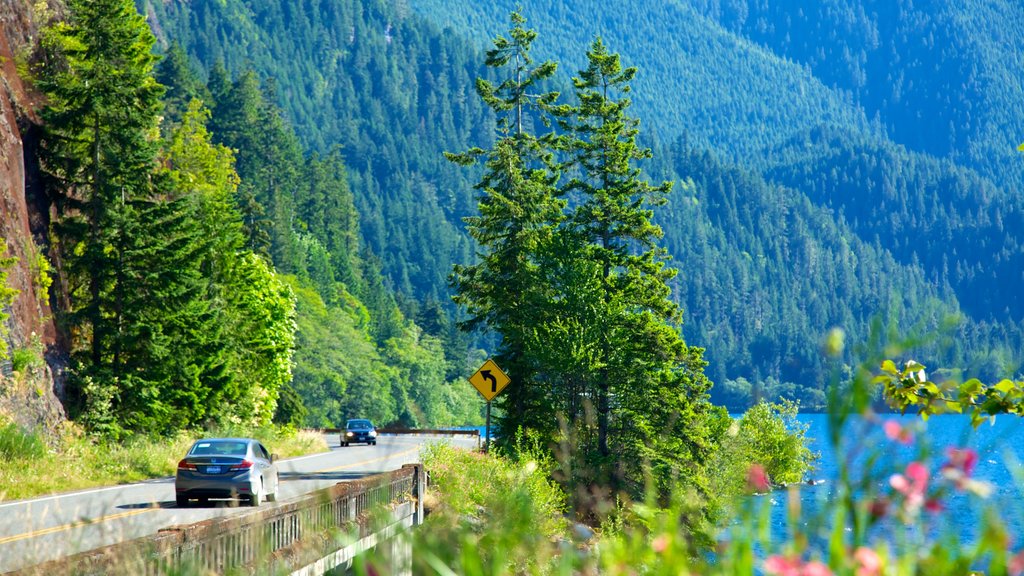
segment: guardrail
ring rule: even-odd
[[[254,573],[312,575],[349,563],[360,552],[389,540],[400,547],[392,538],[401,528],[420,524],[423,517],[422,495],[427,481],[421,464],[404,466],[399,470],[339,484],[287,502],[241,514],[202,521],[194,524],[168,527],[153,535],[51,561],[7,574],[21,576],[52,576],[56,574],[73,574],[81,576],[120,575],[159,575],[194,571],[202,573]],[[402,565],[392,567],[391,573],[409,573],[411,554],[396,547],[389,554]],[[375,522],[372,513],[376,510],[386,511],[383,523]]]
[[[425,435],[448,436],[475,436],[477,440],[477,447],[480,448],[481,444],[481,435],[479,430],[422,429],[392,428],[376,428],[378,434],[395,435]],[[311,430],[324,434],[337,434],[345,431],[345,429],[335,428],[322,428]]]
[[[460,430],[438,429],[417,429],[395,428],[376,428],[378,434],[403,435],[448,435],[457,436],[461,435],[468,436],[480,436],[479,430]],[[312,430],[318,432],[327,434],[332,433],[339,433],[345,431],[345,429],[339,428],[321,428]]]

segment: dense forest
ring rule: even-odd
[[[537,0],[523,13],[541,37],[533,51],[561,63],[550,88],[566,93],[596,33],[639,68],[632,96],[644,139],[655,152],[643,169],[652,178],[677,182],[666,209],[656,215],[679,275],[672,282],[687,341],[705,347],[713,398],[738,408],[760,395],[800,398],[806,408],[820,408],[828,376],[819,347],[825,332],[840,326],[852,342],[862,341],[873,318],[894,322],[903,333],[944,331],[922,354],[931,364],[962,368],[984,377],[1004,376],[1018,365],[1024,305],[1015,286],[1023,269],[1020,247],[1019,157],[993,125],[1016,125],[1018,84],[1007,57],[979,31],[1006,9],[1001,5],[978,12],[987,18],[960,18],[972,9],[941,2],[926,9],[907,2],[883,3],[834,0],[801,12],[783,3],[684,1],[652,5]],[[449,330],[462,312],[451,305],[447,277],[453,264],[472,262],[474,249],[461,221],[475,212],[472,171],[458,171],[443,161],[442,152],[489,145],[494,115],[472,94],[475,77],[490,78],[481,54],[514,6],[510,2],[453,4],[429,0],[259,3],[231,0],[222,3],[138,2],[165,50],[176,42],[202,78],[254,71],[271,90],[306,153],[340,154],[358,217],[363,247],[405,316],[416,320],[422,307],[443,313]],[[448,335],[448,356],[466,357],[467,340]],[[1011,18],[1001,34],[1018,39],[1023,31]],[[476,333],[473,344],[493,350],[494,340]],[[993,105],[976,111],[979,85]]]
[[[335,148],[321,154],[305,150],[278,107],[275,83],[248,70],[231,75],[222,66],[200,81],[180,48],[155,54],[155,37],[132,3],[121,0],[69,2],[67,14],[48,22],[29,65],[34,84],[46,97],[39,154],[48,197],[53,204],[50,256],[54,262],[58,322],[70,349],[65,402],[70,415],[93,432],[114,439],[141,432],[158,434],[221,424],[335,426],[348,417],[370,417],[382,423],[416,426],[454,425],[479,420],[480,404],[462,379],[467,347],[441,307],[428,303],[412,306],[416,319],[403,312],[381,273],[379,259],[363,245],[360,220],[341,155]]]

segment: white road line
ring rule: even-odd
[[[25,500],[16,500],[5,503],[0,503],[0,509],[7,507],[34,504],[64,498],[99,493],[112,490],[126,489],[158,483],[172,481],[175,476],[166,476],[133,483],[94,489],[85,489],[77,491],[66,492],[48,496]],[[280,460],[279,462],[294,462],[326,455],[331,453],[330,449],[328,451],[304,456]]]

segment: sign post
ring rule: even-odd
[[[487,402],[486,419],[485,452],[489,452],[490,428],[491,401],[512,381],[497,365],[492,359],[488,359],[473,375],[469,377],[469,381]]]

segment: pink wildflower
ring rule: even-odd
[[[823,563],[816,561],[805,562],[798,558],[773,555],[766,559],[764,566],[766,573],[781,576],[832,576],[831,570]]]
[[[882,561],[878,554],[870,548],[861,546],[854,552],[854,558],[857,563],[856,576],[877,576],[881,574],[882,565]]]
[[[910,511],[917,511],[925,501],[925,493],[927,489],[928,479],[929,474],[927,468],[919,462],[911,462],[907,467],[905,471],[906,475],[899,474],[895,474],[890,477],[889,483],[894,489],[903,494],[906,500],[906,508]]]
[[[663,533],[654,539],[651,544],[652,548],[656,553],[660,554],[664,552],[668,549],[670,542],[670,537],[666,534]]]
[[[969,448],[962,449],[952,448],[948,448],[946,452],[948,461],[942,466],[943,470],[948,469],[956,469],[962,471],[967,477],[971,476],[978,461],[978,456],[977,452]]]
[[[909,427],[904,427],[894,420],[888,420],[884,423],[883,428],[885,434],[890,440],[897,441],[903,444],[908,445],[912,444],[914,440],[913,435]]]
[[[1008,574],[1011,576],[1020,576],[1024,575],[1024,549],[1023,549],[1015,555],[1009,560],[1007,568]]]
[[[801,576],[832,576],[832,573],[828,566],[818,561],[812,561],[805,564],[805,565]]]
[[[950,448],[947,451],[947,461],[941,468],[942,475],[951,482],[959,490],[973,493],[984,498],[989,496],[992,491],[992,486],[985,482],[974,480],[971,476],[978,461],[978,454],[973,450],[968,448],[964,449]]]
[[[1007,566],[1007,572],[1012,576],[1021,576],[1024,572],[1024,548],[1021,551],[1017,552],[1017,556],[1010,559],[1010,562]]]
[[[767,492],[771,488],[767,473],[762,465],[754,463],[749,467],[747,474],[747,485],[749,489],[755,492]]]
[[[769,556],[765,561],[764,568],[768,574],[775,574],[779,576],[799,576],[802,563],[797,559],[792,559],[777,555]]]

